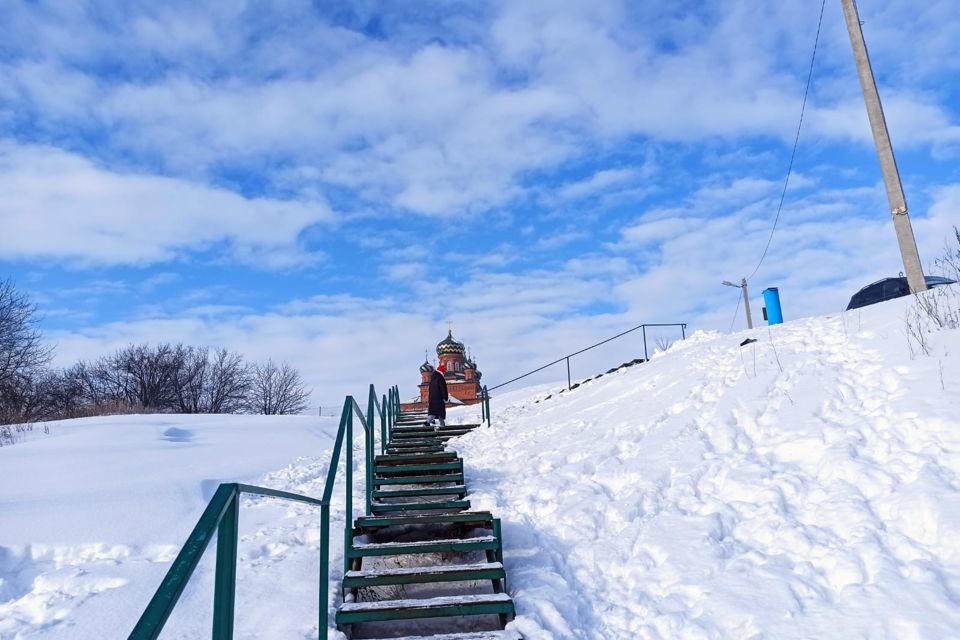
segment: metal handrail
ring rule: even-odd
[[[482,422],[486,422],[488,426],[491,426],[490,398],[488,390],[486,386],[483,386],[481,394],[481,408]]]
[[[342,451],[346,441],[348,448],[345,467],[344,570],[348,572],[353,538],[353,417],[359,418],[364,428],[365,473],[365,512],[371,515],[375,437],[374,408],[381,419],[381,438],[392,430],[399,412],[399,389],[395,386],[390,389],[390,405],[385,394],[382,404],[378,400],[375,388],[371,383],[366,416],[352,395],[345,398],[321,499],[274,489],[237,483],[224,483],[219,486],[130,635],[129,640],[154,640],[158,637],[216,531],[217,546],[212,637],[216,640],[231,640],[233,635],[236,583],[239,510],[239,496],[244,493],[296,501],[320,507],[321,517],[318,626],[321,637],[326,637],[328,629],[330,508]]]
[[[685,336],[686,323],[644,323],[603,340],[597,343],[569,354],[561,357],[549,363],[502,383],[490,388],[491,391],[505,386],[534,374],[556,364],[567,361],[568,389],[571,385],[569,359],[574,356],[578,355],[638,330],[643,330],[644,342],[644,355],[645,359],[649,359],[647,348],[646,335],[646,327],[662,327],[677,326],[681,327],[682,340]]]
[[[363,413],[358,403],[357,404],[354,400],[353,405],[353,410],[354,412],[360,420],[362,424],[366,424],[366,418]],[[348,396],[351,398],[352,400],[352,396]]]
[[[129,637],[132,640],[153,640],[159,636],[215,532],[218,538],[214,604],[213,638],[232,638],[236,566],[238,507],[239,496],[245,493],[296,501],[322,507],[322,501],[306,496],[268,488],[236,483],[224,483],[219,486],[194,528]]]

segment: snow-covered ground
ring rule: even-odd
[[[507,568],[519,615],[515,625],[529,638],[843,638],[938,639],[960,637],[960,331],[943,331],[931,337],[930,356],[910,357],[904,319],[909,297],[853,312],[730,335],[698,334],[649,362],[535,403],[518,393],[493,403],[493,429],[475,431],[456,443],[465,459],[474,506],[495,510],[503,520]],[[738,346],[748,336],[758,342]]]
[[[104,639],[126,637],[220,482],[264,483],[281,487],[295,477],[325,472],[337,424],[332,418],[305,417],[138,415],[51,422],[49,436],[35,429],[25,442],[0,448],[0,638]],[[238,616],[240,627],[261,629],[260,637],[296,637],[291,631],[306,633],[316,628],[317,510],[253,498],[243,500],[238,598],[244,613]],[[205,562],[171,619],[169,637],[197,638],[209,635],[212,562]],[[288,584],[285,593],[292,615],[277,617],[260,605],[263,590],[275,590],[279,580]]]
[[[519,612],[514,626],[530,639],[737,638],[960,638],[960,331],[941,331],[929,337],[929,355],[911,356],[904,321],[908,298],[852,312],[729,335],[698,333],[647,363],[598,378],[569,393],[543,386],[502,393],[493,399],[493,424],[452,442],[464,457],[473,507],[490,509],[503,519],[509,587]],[[320,495],[335,425],[329,418],[137,416],[52,423],[49,437],[35,431],[26,442],[0,449],[0,638],[86,638],[125,637],[219,481],[240,481]],[[316,638],[317,510],[249,498],[242,504],[237,638]],[[175,613],[169,638],[199,638],[209,634],[211,571],[205,564]],[[336,584],[342,507],[334,505],[332,583]],[[477,412],[473,407],[453,410],[451,421],[467,421]]]

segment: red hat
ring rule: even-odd
[[[446,367],[444,363],[442,363],[437,367],[437,371],[444,373],[446,372]]]

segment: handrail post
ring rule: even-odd
[[[571,381],[570,358],[568,355],[565,359],[566,359],[566,364],[568,379],[568,390],[572,390]]]
[[[366,415],[366,433],[367,437],[366,456],[365,490],[366,504],[366,515],[372,515],[372,491],[373,479],[374,449],[374,438],[375,428],[374,415],[376,392],[373,384],[369,384],[368,409]]]
[[[649,361],[649,357],[648,352],[646,334],[646,325],[643,325],[642,328],[643,339],[644,347],[645,361]]]
[[[684,323],[682,324],[681,325],[682,339],[685,340],[685,332],[686,324]]]
[[[388,442],[392,440],[392,433],[393,425],[396,419],[396,413],[394,403],[394,391],[391,386],[389,393],[389,408],[387,432],[387,440]]]
[[[386,453],[387,437],[387,397],[384,393],[383,398],[380,414],[381,428],[381,453]]]
[[[328,609],[329,605],[329,550],[330,528],[330,504],[321,504],[321,511],[320,535],[319,602],[318,629],[319,638],[327,638],[329,615]],[[349,552],[350,548],[345,546],[344,551],[345,566],[349,563]],[[332,465],[340,461],[332,462]]]
[[[491,426],[491,415],[489,394],[486,385],[483,388],[484,401],[486,421],[488,426]]]
[[[234,483],[231,500],[218,526],[216,560],[212,639],[217,640],[232,640],[234,622],[236,587],[239,508],[239,494]]]
[[[394,409],[391,423],[389,429],[388,437],[392,442],[392,437],[393,429],[399,417],[400,410],[399,408],[400,404],[399,397],[399,388],[394,385],[392,400]]]
[[[387,401],[387,439],[389,442],[390,434],[390,427],[392,426],[393,414],[393,392],[392,388],[388,390]]]
[[[346,428],[346,450],[345,487],[346,493],[344,535],[344,573],[350,570],[350,552],[352,548],[353,505],[352,500],[353,476],[353,433],[354,407],[355,401],[352,396],[348,396],[343,410],[348,414]]]

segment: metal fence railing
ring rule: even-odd
[[[643,336],[644,360],[649,360],[649,351],[647,341],[647,329],[655,327],[679,327],[681,332],[681,339],[685,339],[686,323],[644,323],[617,334],[587,347],[561,357],[553,361],[500,384],[489,388],[489,392],[504,387],[555,365],[565,362],[568,382],[568,389],[572,389],[572,384],[570,364],[570,358],[579,355],[634,332],[640,330]]]

